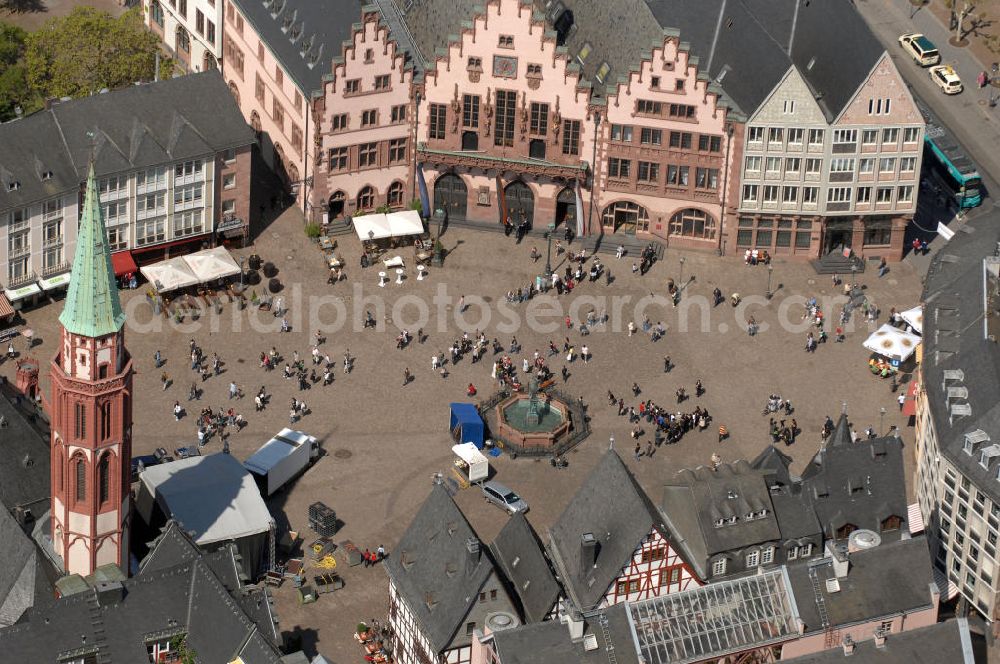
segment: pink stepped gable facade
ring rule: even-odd
[[[662,47],[654,49],[650,57],[642,61],[639,71],[631,71],[627,82],[618,84],[615,93],[609,96],[598,149],[597,201],[595,217],[589,229],[590,233],[606,232],[648,232],[661,237],[668,237],[671,244],[694,248],[718,248],[722,235],[722,193],[730,180],[727,163],[739,163],[739,155],[732,154],[736,145],[727,131],[733,129],[726,108],[718,105],[718,96],[708,90],[708,80],[698,77],[698,69],[689,52],[680,46],[678,36],[666,36]]]
[[[518,0],[494,0],[486,4],[485,13],[472,17],[471,25],[426,74],[418,128],[418,162],[422,165],[433,210],[443,209],[450,217],[496,224],[507,218],[517,225],[524,218],[538,228],[554,223],[576,227],[590,196],[588,188],[595,135],[589,88],[581,84],[578,68],[546,32],[546,24],[533,15],[533,7]]]
[[[395,210],[405,207],[415,198],[412,162],[414,113],[413,96],[413,73],[377,11],[364,12],[361,24],[352,37],[353,44],[345,48],[342,56],[333,60],[332,74],[324,79],[323,94],[314,101],[316,156],[312,208],[321,211],[324,217],[331,220],[347,215],[362,214],[386,205]]]

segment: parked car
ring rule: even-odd
[[[496,481],[487,481],[482,486],[482,490],[486,500],[502,508],[509,513],[512,514],[519,512],[527,512],[529,508],[528,504],[510,488]]]
[[[174,454],[175,458],[180,459],[196,456],[200,456],[200,452],[198,446],[183,446],[175,449]]]
[[[952,66],[948,65],[937,65],[929,69],[929,74],[932,81],[941,88],[944,93],[950,95],[962,92],[963,86],[959,76]]]
[[[908,52],[918,65],[923,66],[930,66],[940,64],[941,57],[939,52],[934,44],[922,34],[918,33],[911,33],[902,35],[898,38],[898,42],[903,49]]]

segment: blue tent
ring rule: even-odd
[[[472,442],[481,450],[484,444],[484,424],[476,407],[469,403],[450,403],[451,412],[449,430],[453,432],[458,427],[460,442]]]

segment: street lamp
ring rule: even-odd
[[[680,269],[680,275],[679,279],[680,287],[683,288],[684,282],[683,274],[685,259],[682,255],[679,259]]]
[[[884,418],[887,412],[885,407],[880,407],[880,436],[884,434]]]
[[[774,296],[771,287],[772,283],[773,265],[769,263],[767,266],[768,279],[766,295],[766,299],[770,300]]]
[[[547,252],[545,270],[545,274],[546,278],[550,278],[552,274],[551,259],[551,245],[552,235],[556,227],[556,223],[550,223],[547,227],[548,229],[546,233],[547,245]]]
[[[239,262],[240,268],[240,288],[242,293],[244,285],[244,269],[245,257],[241,256]]]
[[[854,262],[852,257],[851,273],[852,272],[851,292],[852,296],[854,291],[857,287],[857,275],[858,269],[857,264]]]
[[[609,450],[613,450],[614,448],[615,439],[614,435],[611,435],[609,439]]]

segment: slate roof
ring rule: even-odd
[[[789,469],[792,462],[792,458],[780,450],[777,446],[772,444],[765,447],[759,455],[749,463],[751,467],[761,471],[765,480],[769,486],[776,484],[787,485],[792,484],[792,477]]]
[[[608,664],[609,658],[606,648],[608,644],[600,627],[595,619],[589,619],[585,628],[587,633],[593,634],[597,647],[590,650],[585,649],[583,640],[572,642],[567,626],[554,620],[519,627],[494,633],[494,646],[503,664]],[[619,604],[610,607],[604,612],[608,620],[608,633],[613,646],[616,660],[619,664],[638,664],[639,660],[628,619],[626,604]]]
[[[560,595],[560,587],[555,578],[538,537],[523,513],[519,512],[509,518],[490,546],[498,565],[511,585],[514,595],[520,601],[522,612],[527,622],[539,622],[548,614]]]
[[[659,513],[615,451],[609,449],[590,473],[550,530],[549,551],[561,583],[579,610],[586,611],[596,606],[635,550],[654,528],[673,542],[663,516]],[[583,565],[581,545],[582,536],[587,533],[593,534],[597,541],[597,565]]]
[[[12,510],[19,505],[29,506],[37,519],[47,509],[50,496],[50,452],[47,440],[26,420],[19,409],[0,391],[0,415],[6,423],[6,427],[0,429],[0,437],[4,453],[0,455],[0,502],[5,510]],[[30,404],[22,397],[22,403],[31,408]]]
[[[986,337],[983,320],[984,259],[1000,239],[1000,229],[995,212],[974,218],[966,224],[967,232],[958,231],[936,255],[929,268],[923,295],[924,306],[922,379],[941,454],[995,501],[1000,501],[1000,483],[996,479],[996,467],[987,470],[979,464],[979,455],[969,456],[963,450],[965,433],[980,429],[989,435],[992,443],[1000,443],[1000,347]],[[960,382],[950,382],[948,387],[966,387],[969,397],[959,402],[971,405],[972,414],[951,419],[947,391],[943,387],[945,370],[962,370],[965,378]],[[990,317],[995,327],[998,314],[994,312]],[[990,444],[982,443],[979,449]]]
[[[412,39],[412,43],[417,49],[425,65],[432,65],[438,49],[446,49],[451,37],[457,37],[462,29],[485,4],[471,0],[394,0],[403,18]],[[375,0],[382,6],[391,0]]]
[[[48,577],[52,570],[44,568],[48,564],[34,542],[6,509],[0,508],[0,587],[0,627],[15,624],[31,607],[43,608],[53,596],[53,588]]]
[[[583,66],[585,75],[590,79],[603,60],[611,66],[612,77],[626,75],[658,40],[662,45],[663,30],[675,29],[682,43],[688,43],[692,54],[699,57],[699,68],[719,83],[725,94],[745,116],[750,117],[793,65],[802,73],[830,121],[835,118],[857,90],[885,50],[848,0],[681,0],[561,0],[573,14],[577,30],[565,43],[574,58],[586,41],[595,47]]]
[[[894,436],[852,442],[847,416],[842,415],[831,437],[812,459],[802,473],[802,491],[808,494],[827,539],[832,539],[837,529],[846,524],[875,531],[885,539],[890,534],[882,532],[880,524],[886,517],[896,516],[902,519],[902,525],[895,533],[900,534],[907,530],[907,509],[904,466],[901,439]]]
[[[927,541],[921,537],[889,543],[849,554],[849,569],[846,577],[838,579],[839,591],[830,593],[826,586],[826,579],[836,578],[831,558],[799,563],[787,567],[798,609],[805,626],[805,634],[821,631],[828,626],[842,625],[910,612],[932,606],[931,589],[933,574]],[[824,625],[817,604],[817,592],[821,595],[828,618],[828,625]],[[818,582],[816,591],[809,570],[815,570]]]
[[[56,103],[50,108],[15,121],[0,124],[0,180],[13,179],[21,184],[14,192],[0,185],[0,210],[23,206],[69,192],[76,193],[87,176],[88,163],[93,153],[97,177],[201,157],[223,150],[252,144],[255,140],[254,133],[246,123],[220,72],[212,70]]]
[[[355,0],[232,0],[274,57],[306,99],[315,91],[322,91],[322,77],[331,73],[331,59],[341,56],[343,43],[350,40],[354,25],[361,20],[361,7],[366,3]]]
[[[117,600],[100,599],[96,589],[65,597],[40,610],[35,610],[20,624],[0,630],[0,649],[6,661],[54,662],[72,653],[85,653],[94,649],[100,652],[100,661],[135,662],[147,660],[146,638],[165,638],[178,633],[187,633],[188,644],[197,654],[199,661],[229,662],[239,655],[246,664],[277,664],[281,655],[265,634],[241,607],[240,602],[225,587],[204,557],[183,559],[177,564],[172,566],[147,565],[137,576],[122,582],[123,591]]]
[[[112,263],[94,169],[91,163],[88,174],[70,282],[59,321],[67,332],[91,338],[97,338],[117,333],[125,323],[125,314],[122,308]]]
[[[386,559],[385,567],[399,595],[403,596],[434,652],[441,652],[449,643],[477,598],[479,590],[495,571],[484,545],[479,545],[478,537],[442,484],[436,484],[395,548],[394,554]],[[479,547],[478,555],[470,554],[466,544],[473,539]]]
[[[883,646],[876,646],[873,639],[856,643],[852,654],[846,656],[841,646],[817,653],[782,661],[792,664],[912,664],[916,662],[947,662],[951,664],[975,664],[975,658],[967,618],[957,618],[925,627],[889,634]]]
[[[670,515],[676,534],[686,542],[702,578],[706,578],[709,558],[716,554],[779,540],[781,535],[772,506],[768,488],[761,473],[751,468],[745,460],[730,464],[720,464],[716,470],[704,466],[680,471],[665,483],[661,510]],[[716,526],[717,519],[737,518],[736,523]],[[751,519],[745,518],[751,513],[756,516]],[[755,517],[764,511],[763,517]]]

